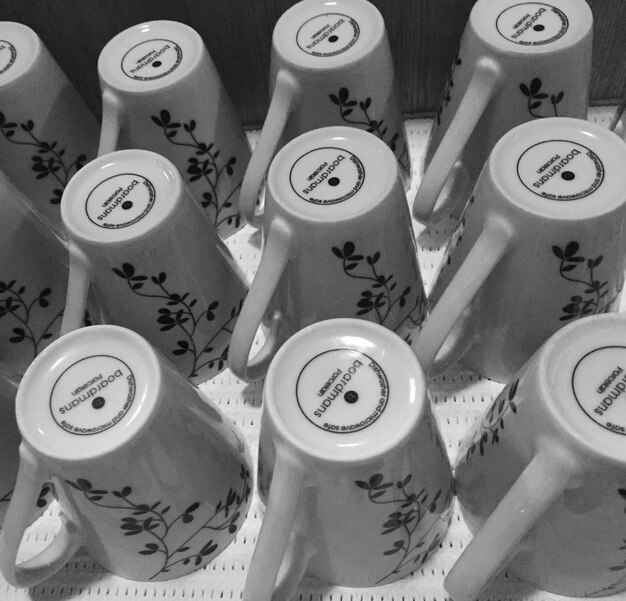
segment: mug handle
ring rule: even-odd
[[[301,502],[305,481],[304,466],[284,448],[277,445],[274,469],[266,509],[246,578],[242,597],[242,601],[269,601],[273,598],[277,601],[282,601],[290,598],[306,569],[309,559],[313,553],[310,545],[300,543],[300,537],[294,533],[294,524],[300,519],[302,512]],[[277,586],[280,571],[280,581]]]
[[[274,219],[270,225],[260,263],[243,305],[232,335],[229,350],[229,365],[232,372],[239,378],[246,381],[252,381],[264,375],[271,360],[282,343],[283,335],[281,328],[283,317],[279,311],[275,312],[265,344],[255,357],[253,361],[249,363],[249,354],[256,334],[290,258],[293,235],[288,225],[280,219]]]
[[[502,79],[501,69],[495,61],[484,56],[477,63],[466,91],[453,118],[451,123],[425,172],[413,204],[413,216],[419,221],[425,224],[431,220],[436,203],[450,173],[459,159],[462,152],[491,99],[495,94]],[[445,211],[451,210],[452,196],[447,196],[437,208],[436,215],[440,216]]]
[[[102,117],[98,150],[97,156],[110,153],[116,150],[120,133],[122,121],[122,108],[120,100],[112,91],[105,89],[102,93]]]
[[[61,529],[43,550],[31,558],[16,565],[18,550],[26,529],[31,525],[33,517],[32,507],[36,504],[43,483],[48,479],[46,474],[29,448],[22,443],[19,450],[20,461],[15,488],[0,533],[0,570],[7,581],[12,585],[18,587],[30,587],[43,581],[59,571],[83,544],[83,535],[78,527],[61,511]]]
[[[239,197],[240,210],[246,222],[256,228],[261,228],[263,219],[263,211],[256,212],[257,200],[266,174],[286,125],[288,118],[293,111],[295,103],[299,95],[299,87],[294,77],[288,71],[280,70],[276,76],[273,94],[260,136],[256,144],[243,179]]]
[[[61,325],[60,336],[80,328],[84,320],[88,294],[91,280],[91,267],[89,261],[83,251],[76,246],[74,242],[69,241],[68,245],[69,255],[69,271],[65,305]]]
[[[467,348],[467,339],[463,336],[458,337],[458,344],[453,344],[441,359],[437,355],[455,324],[506,252],[513,238],[513,232],[509,223],[499,216],[492,216],[487,218],[485,226],[452,280],[448,285],[430,315],[426,320],[418,337],[412,347],[425,373],[429,373],[432,369],[441,371],[439,363],[452,364],[460,355],[460,347]]]
[[[444,587],[455,601],[473,601],[494,576],[511,560],[517,546],[523,537],[567,487],[577,472],[576,460],[568,450],[548,439],[540,440],[536,454],[497,506],[454,564],[444,581]]]

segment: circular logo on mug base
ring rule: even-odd
[[[77,435],[94,435],[109,429],[119,422],[129,410],[134,400],[136,385],[133,373],[127,364],[115,357],[107,355],[95,355],[80,360],[65,370],[55,383],[50,396],[50,411],[55,422],[65,431]]]
[[[335,349],[319,354],[308,362],[299,374],[296,386],[296,398],[300,409],[306,418],[315,426],[326,431],[342,434],[354,432],[367,428],[377,420],[386,408],[389,396],[389,384],[385,373],[379,364],[370,357],[358,351],[350,349]]]
[[[9,42],[0,39],[0,74],[2,74],[8,70],[15,62],[17,55],[15,47]]]
[[[85,209],[89,220],[97,226],[107,229],[117,229],[127,227],[139,221],[148,214],[155,202],[156,193],[153,184],[143,176],[128,173],[113,176],[98,184],[87,197]]]
[[[496,19],[496,28],[500,35],[511,42],[522,45],[541,45],[553,42],[562,37],[568,29],[569,23],[565,14],[560,10],[548,4],[536,2],[527,2],[512,6],[501,12]]]
[[[599,425],[606,429],[618,434],[626,435],[626,346],[608,346],[599,348],[586,354],[577,364],[572,374],[572,389],[577,402],[586,415]]]
[[[352,153],[343,149],[332,147],[326,147],[313,150],[300,157],[293,165],[289,174],[291,187],[298,196],[308,202],[321,205],[335,204],[345,201],[353,196],[361,189],[365,176],[365,170],[361,161]]]
[[[183,54],[181,48],[173,41],[162,39],[154,39],[145,41],[133,47],[123,56],[121,64],[122,71],[129,77],[136,80],[149,81],[164,77],[173,72],[181,63]]]
[[[527,149],[520,157],[517,164],[517,173],[520,180],[525,187],[536,195],[546,198],[561,201],[568,201],[586,197],[591,194],[601,186],[604,178],[604,167],[599,157],[590,149],[576,142],[565,140],[551,140],[536,144]]]
[[[298,47],[308,54],[319,57],[326,57],[333,56],[343,53],[355,44],[359,37],[360,29],[356,21],[347,15],[336,13],[326,13],[312,18],[305,22],[299,29],[296,35],[296,40]]]

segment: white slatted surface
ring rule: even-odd
[[[262,510],[256,494],[248,517],[233,543],[204,569],[172,581],[155,583],[136,583],[108,574],[86,555],[77,556],[59,573],[45,583],[27,590],[19,590],[8,585],[0,576],[0,601],[17,601],[88,600],[92,601],[141,600],[239,600],[261,521]],[[355,589],[331,586],[311,577],[304,577],[292,601],[444,601],[448,598],[442,586],[443,578],[469,540],[469,533],[456,506],[455,515],[441,550],[413,575],[395,583],[371,589]],[[452,461],[460,439],[473,421],[497,394],[502,386],[455,366],[431,382],[431,393],[435,412]],[[261,404],[262,383],[244,384],[226,371],[200,387],[236,424],[243,432],[256,461]],[[426,230],[414,222],[421,267],[427,289],[431,286],[446,240],[452,229],[452,221],[446,225]],[[482,596],[480,601],[564,601],[568,599],[533,589],[503,572]],[[248,277],[252,278],[260,257],[260,235],[247,227],[228,240],[228,246]],[[419,178],[419,171],[430,127],[430,120],[412,120],[407,123],[412,161],[415,167],[415,176],[409,197],[413,199]],[[29,530],[22,551],[27,556],[56,532],[56,509],[54,505],[43,518]],[[614,108],[593,109],[589,119],[606,126],[610,123]],[[256,139],[256,131],[250,134],[253,143]]]

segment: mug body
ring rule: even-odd
[[[305,132],[322,127],[345,125],[368,131],[386,143],[393,151],[401,168],[401,177],[410,180],[410,160],[403,120],[399,107],[394,80],[394,67],[383,18],[374,5],[363,0],[343,0],[331,3],[324,0],[304,0],[289,8],[279,19],[274,29],[270,73],[270,92],[273,93],[277,75],[281,70],[289,73],[298,86],[298,96],[285,128],[283,144]]]
[[[444,537],[450,521],[453,487],[447,456],[430,408],[423,374],[415,357],[399,337],[376,324],[350,319],[335,319],[316,324],[300,332],[284,345],[273,361],[266,380],[259,452],[259,483],[261,498],[266,502],[274,468],[276,444],[286,448],[300,461],[306,476],[299,503],[300,510],[293,529],[312,550],[307,572],[334,585],[361,587],[382,585],[406,576],[428,560]]]
[[[626,526],[626,467],[623,460],[625,430],[624,413],[616,399],[623,393],[624,383],[626,321],[622,315],[602,315],[574,322],[551,337],[503,390],[469,432],[459,448],[456,470],[457,492],[466,521],[474,533],[480,529],[497,505],[530,462],[543,440],[549,439],[565,448],[578,468],[571,482],[523,538],[508,567],[511,572],[540,589],[577,597],[613,595],[626,589],[626,579],[623,574],[623,533]]]
[[[15,397],[17,389],[17,377],[13,377],[0,365],[0,455],[3,459],[0,463],[0,527],[6,512],[13,490],[17,474],[19,457],[18,452],[20,437],[15,418]]]
[[[62,232],[60,209],[61,196],[70,179],[84,164],[95,156],[98,140],[98,125],[96,120],[35,32],[23,24],[3,21],[0,25],[0,98],[2,105],[0,116],[0,161],[3,171],[26,196],[34,208],[49,220],[58,231]]]
[[[292,250],[273,302],[286,317],[292,332],[318,321],[336,317],[357,317],[379,323],[407,338],[420,325],[425,315],[425,294],[417,260],[417,253],[407,204],[396,161],[387,147],[370,134],[346,127],[331,127],[303,134],[281,150],[270,167],[266,197],[266,233],[274,220],[282,220],[292,231]]]
[[[67,251],[45,222],[27,205],[25,199],[11,184],[6,177],[0,174],[0,219],[2,223],[2,235],[0,239],[0,360],[11,370],[21,375],[36,356],[59,335],[65,299],[67,276]]]
[[[550,3],[480,0],[473,7],[448,79],[433,127],[426,157],[428,165],[457,112],[464,93],[468,89],[479,59],[491,58],[499,69],[499,78],[490,101],[461,155],[461,161],[474,184],[491,150],[502,136],[513,127],[531,120],[557,116],[586,119],[591,71],[593,15],[584,0],[556,0]]]
[[[460,327],[472,343],[461,360],[465,365],[488,377],[505,382],[514,374],[549,336],[572,320],[617,309],[624,279],[626,211],[625,178],[621,165],[626,158],[626,147],[618,137],[602,128],[574,119],[552,119],[520,126],[507,134],[493,151],[482,173],[462,219],[460,228],[450,242],[447,257],[431,296],[435,304],[464,261],[482,231],[486,220],[498,216],[511,227],[512,239],[502,258],[472,301]]]
[[[104,47],[99,59],[99,76],[103,92],[113,94],[119,103],[123,122],[119,148],[139,148],[154,151],[170,159],[182,173],[196,199],[202,205],[222,237],[228,237],[243,226],[238,209],[239,188],[250,157],[250,148],[240,119],[199,34],[185,24],[169,21],[154,21],[129,28],[116,36]]]
[[[87,257],[97,298],[109,322],[131,328],[145,337],[175,363],[182,373],[198,383],[225,369],[231,332],[237,320],[246,291],[244,280],[224,244],[215,233],[215,227],[191,196],[174,165],[163,157],[147,151],[129,150],[107,155],[91,163],[67,191],[63,209],[70,237]]]
[[[17,404],[17,418],[24,443],[39,464],[41,473],[49,477],[57,491],[61,514],[75,524],[89,553],[106,569],[121,577],[143,581],[156,581],[175,578],[203,566],[226,547],[245,518],[250,500],[250,462],[243,440],[231,424],[137,334],[115,326],[96,326],[69,333],[34,365],[21,384]]]

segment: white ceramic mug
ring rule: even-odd
[[[295,335],[281,348],[272,362],[265,382],[259,453],[259,492],[267,505],[243,592],[244,601],[290,598],[304,571],[334,585],[366,587],[392,582],[416,570],[438,549],[450,523],[453,486],[448,459],[431,411],[425,375],[411,350],[398,336],[377,324],[351,319],[334,319],[314,324]],[[283,570],[276,585],[280,566]]]
[[[463,216],[460,229],[450,242],[439,277],[428,300],[435,304],[414,346],[425,370],[429,370],[442,345],[445,349],[434,364],[435,370],[458,359],[476,372],[501,382],[507,382],[548,337],[571,320],[617,309],[623,284],[626,255],[626,144],[615,134],[597,125],[576,119],[553,118],[521,124],[503,136],[491,153]]]
[[[591,71],[593,16],[585,0],[557,0],[545,2],[521,2],[517,0],[478,0],[473,7],[436,116],[426,156],[426,167],[413,207],[413,216],[423,222],[436,221],[462,201],[467,201],[484,163],[495,144],[507,131],[524,122],[547,117],[561,116],[586,119]]]
[[[60,334],[67,278],[67,249],[45,222],[32,208],[21,193],[11,184],[6,176],[0,172],[0,361],[10,370],[21,376],[37,354]],[[84,317],[83,312],[78,318],[82,324]]]
[[[18,478],[0,536],[0,568],[5,579],[15,586],[31,586],[58,572],[82,545],[101,566],[119,576],[140,581],[158,581],[178,577],[205,565],[231,542],[247,513],[251,491],[250,460],[243,440],[232,424],[138,334],[116,326],[94,326],[67,334],[44,352],[25,374],[18,391],[16,415],[22,439]],[[29,509],[44,482],[52,482],[60,505],[61,529],[40,553],[16,565],[17,552],[30,516]]]
[[[241,120],[237,114],[200,35],[192,28],[182,23],[161,20],[139,24],[123,31],[110,40],[101,52],[98,62],[98,70],[102,92],[103,114],[99,155],[121,148],[139,148],[154,151],[170,159],[185,176],[191,190],[223,237],[227,237],[244,226],[239,211],[239,190],[250,156],[250,149]]]
[[[268,176],[264,217],[264,245],[262,257],[233,335],[229,356],[231,370],[242,379],[254,379],[264,374],[268,360],[287,336],[317,321],[339,317],[357,317],[379,323],[409,339],[424,320],[426,304],[409,211],[394,154],[380,139],[354,128],[336,126],[316,130],[303,134],[283,147],[272,162]],[[282,314],[282,332],[275,331],[252,363],[248,354],[262,318],[272,311]]]
[[[320,127],[346,125],[368,131],[386,143],[393,151],[399,163],[406,187],[410,184],[410,156],[403,121],[395,91],[393,62],[383,19],[377,8],[365,0],[304,0],[292,6],[280,17],[273,31],[270,76],[271,101],[262,131],[243,181],[241,196],[241,212],[250,224],[260,228],[260,218],[255,213],[258,195],[273,156],[281,146],[300,134]]]
[[[90,283],[94,284],[94,298],[103,310],[105,321],[131,328],[144,336],[174,362],[185,375],[199,382],[225,369],[231,333],[241,309],[247,288],[243,276],[209,218],[191,195],[176,167],[166,158],[146,150],[123,150],[100,157],[88,164],[71,182],[63,195],[62,214],[70,245],[71,260],[67,299],[62,332],[79,328]]]
[[[95,156],[98,143],[98,123],[41,40],[33,30],[23,24],[11,22],[0,22],[0,164],[3,171],[24,194],[35,209],[49,220],[58,231],[62,232],[60,203],[63,191],[70,179],[84,164]]]
[[[460,447],[455,471],[457,490],[464,516],[475,535],[446,578],[445,587],[456,601],[473,601],[487,583],[502,567],[540,589],[575,597],[610,596],[626,590],[624,543],[626,528],[626,411],[623,398],[626,387],[626,315],[613,314],[590,317],[570,324],[552,336],[515,377],[466,436]]]
[[[15,416],[15,397],[21,376],[13,372],[4,365],[0,364],[0,499],[0,526],[1,526],[12,496],[18,471],[19,459],[19,447],[21,440]],[[48,484],[44,484],[31,506],[32,512],[31,521],[35,520],[44,510],[52,499],[51,489]]]

